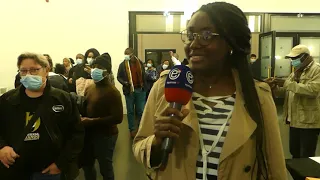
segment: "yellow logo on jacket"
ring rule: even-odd
[[[40,126],[41,123],[40,116],[36,121],[32,127],[32,131],[30,132],[34,132],[38,130]],[[30,121],[33,116],[34,115],[29,112],[26,112],[26,122],[25,126],[27,126],[29,121]]]

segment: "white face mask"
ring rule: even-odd
[[[87,58],[87,62],[91,65],[93,61],[93,58]]]
[[[152,67],[152,64],[148,63],[147,62],[147,67]]]
[[[169,66],[170,65],[163,64],[162,67],[165,71]]]
[[[83,60],[81,59],[76,59],[76,63],[78,64],[82,64]]]
[[[250,59],[251,63],[253,63],[258,59],[252,58]]]
[[[130,59],[130,55],[125,55],[125,60],[129,61]]]

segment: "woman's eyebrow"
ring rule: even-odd
[[[212,27],[202,27],[204,28],[200,28],[199,31],[214,31],[214,28]],[[187,30],[194,31],[196,30],[194,29],[197,29],[192,26],[191,26],[187,28]]]

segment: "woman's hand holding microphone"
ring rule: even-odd
[[[163,139],[168,137],[169,138],[178,139],[181,131],[182,125],[183,125],[182,120],[188,115],[190,111],[187,109],[185,109],[180,112],[179,110],[172,108],[168,107],[161,115],[156,121],[154,127],[154,133],[155,137],[152,144],[151,161],[151,166],[156,166],[160,164],[161,160],[161,146]],[[175,115],[173,116],[170,115]]]

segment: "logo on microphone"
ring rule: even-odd
[[[172,70],[171,70],[169,74],[169,78],[170,80],[174,80],[178,79],[181,73],[181,70],[177,68],[176,68]]]
[[[192,73],[189,71],[186,73],[186,78],[189,84],[193,84],[194,81]]]

